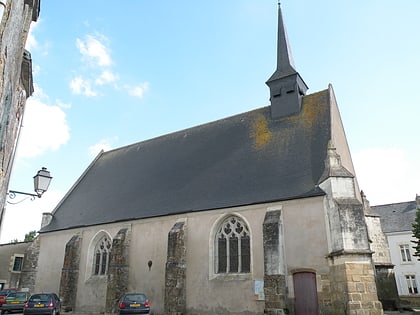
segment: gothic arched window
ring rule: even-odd
[[[109,263],[112,244],[112,243],[108,236],[103,236],[98,242],[95,248],[93,262],[94,260],[94,266],[93,274],[96,275],[103,275],[107,274],[108,270]]]
[[[224,273],[250,273],[250,234],[247,225],[239,218],[235,216],[231,216],[224,220],[218,229],[215,238],[215,272],[219,274]]]

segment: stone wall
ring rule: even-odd
[[[282,241],[281,210],[274,210],[266,213],[263,225],[264,263],[264,283],[265,305],[265,312],[268,314],[276,314],[286,308],[286,278],[284,272],[284,264],[283,257],[284,257]]]
[[[34,292],[36,283],[36,278],[38,270],[38,262],[40,247],[40,240],[39,235],[27,249],[25,252],[22,270],[21,274],[20,287],[29,289],[30,292]]]
[[[21,123],[27,98],[33,93],[32,75],[32,64],[30,53],[24,50],[25,45],[31,22],[37,20],[39,12],[39,0],[13,0],[6,3],[0,25],[0,228],[2,222],[4,205],[6,201],[9,181]]]
[[[73,310],[76,304],[77,289],[79,273],[80,264],[81,242],[81,237],[78,235],[74,235],[66,245],[63,265],[60,283],[59,295],[63,300],[63,309],[67,311]]]
[[[375,265],[376,282],[377,286],[378,297],[382,304],[384,310],[397,310],[400,306],[400,298],[399,298],[395,275],[393,268],[393,265]]]
[[[348,261],[343,261],[343,257],[337,259],[338,261],[331,266],[331,288],[332,306],[333,314],[364,315],[383,315],[382,305],[378,300],[374,271],[372,265],[367,258],[366,262],[358,261],[352,261],[351,257]]]
[[[166,268],[165,279],[165,292],[164,305],[165,315],[181,315],[186,314],[186,230],[185,232],[186,226],[185,222],[181,221],[174,224],[174,225],[168,235],[168,244]]]
[[[129,261],[130,239],[130,234],[128,228],[122,228],[113,239],[110,261],[109,264],[106,297],[106,301],[105,312],[108,314],[115,312],[116,301],[120,298],[122,294],[127,292],[129,280]]]

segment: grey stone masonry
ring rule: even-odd
[[[122,294],[126,292],[129,280],[129,260],[130,238],[130,234],[128,228],[122,228],[116,235],[113,240],[111,253],[108,272],[108,278],[106,296],[106,303],[105,312],[109,314],[114,312],[115,305],[116,301]]]
[[[40,242],[38,236],[27,249],[24,255],[24,259],[21,273],[20,286],[22,288],[27,288],[30,292],[34,292],[35,288],[35,284],[38,267],[38,262],[40,247]]]
[[[264,283],[265,305],[265,313],[272,314],[276,314],[286,307],[286,280],[284,272],[283,251],[282,241],[281,210],[275,210],[266,213],[263,225],[264,266]]]
[[[377,288],[378,300],[382,303],[384,310],[396,310],[400,304],[399,299],[394,271],[394,266],[392,263],[388,243],[385,235],[383,232],[380,217],[370,206],[365,194],[361,191],[366,223],[369,239],[370,248],[373,253],[372,257],[375,270],[375,279]]]
[[[23,118],[26,99],[33,93],[32,74],[32,60],[29,52],[25,51],[24,49],[31,22],[37,20],[39,14],[40,0],[12,0],[7,1],[2,1],[5,5],[3,14],[0,18],[0,226],[2,223],[3,211],[6,200],[9,181],[16,149],[21,122]]]
[[[74,235],[66,245],[63,265],[60,283],[59,295],[63,300],[63,309],[67,311],[73,310],[75,306],[76,302],[77,291],[77,287],[79,272],[80,263],[81,243],[82,238],[78,235]]]
[[[186,314],[186,235],[185,230],[186,226],[185,222],[177,222],[172,228],[168,235],[168,244],[166,268],[165,279],[165,299],[164,303],[165,315],[179,315]]]

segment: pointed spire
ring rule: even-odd
[[[278,16],[277,49],[277,68],[276,70],[269,80],[277,79],[282,77],[296,73],[294,62],[290,46],[288,39],[287,32],[284,23],[280,4],[280,0],[278,3]]]
[[[277,66],[276,70],[266,83],[270,89],[270,97],[272,117],[274,118],[278,118],[295,114],[300,113],[302,98],[308,88],[303,80],[295,69],[294,63],[283,19],[280,2],[278,4],[278,19],[277,54]]]

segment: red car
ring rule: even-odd
[[[6,296],[10,293],[12,292],[16,292],[16,289],[8,288],[10,289],[5,289],[0,291],[0,307],[4,304],[6,300]]]

